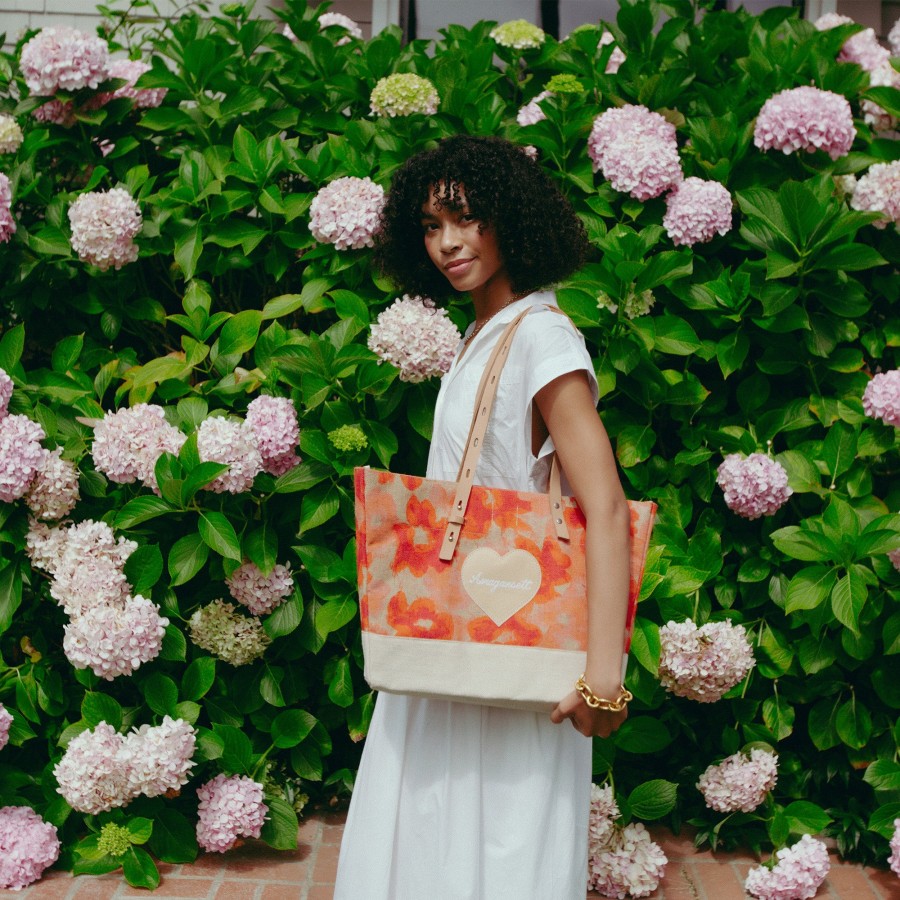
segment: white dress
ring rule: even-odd
[[[381,693],[377,700],[345,826],[334,898],[343,900],[584,900],[587,880],[587,831],[590,799],[591,743],[566,721],[556,726],[543,714]],[[552,293],[532,294],[500,311],[474,339],[460,364],[457,359],[443,380],[437,402],[427,476],[455,481],[469,427],[476,389],[488,357],[504,327],[527,305],[539,306],[527,316],[517,332],[503,374],[475,480],[477,484],[527,490],[547,490],[549,437],[536,459],[531,452],[531,407],[536,391],[564,373],[585,369],[597,397],[593,368],[582,337],[566,317],[543,307],[557,304]]]

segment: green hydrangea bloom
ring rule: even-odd
[[[263,655],[271,640],[264,630],[259,618],[242,616],[233,605],[216,598],[212,603],[195,611],[189,621],[190,637],[194,643],[222,660],[235,666],[248,664]]]
[[[122,856],[127,852],[131,845],[130,835],[127,829],[114,823],[107,823],[102,827],[98,842],[98,850],[111,856],[117,858]]]
[[[368,441],[366,436],[358,425],[343,425],[338,428],[333,430],[328,433],[328,439],[336,449],[342,452],[354,452],[364,450],[368,445]]]
[[[557,74],[552,77],[545,86],[548,91],[558,94],[578,94],[583,93],[585,89],[583,85],[574,75],[568,74]]]
[[[370,97],[370,105],[372,113],[380,116],[391,117],[403,116],[416,113],[433,114],[437,112],[440,97],[434,85],[427,79],[411,73],[402,73],[388,76],[378,81]]]
[[[515,49],[534,49],[539,48],[546,38],[544,31],[537,26],[523,19],[517,19],[500,24],[494,27],[490,33],[490,37],[494,39],[499,45]]]
[[[622,310],[627,318],[632,319],[648,314],[655,303],[655,298],[651,290],[646,290],[638,293],[631,289],[622,302]],[[598,308],[606,308],[615,315],[618,311],[619,307],[607,293],[601,292],[597,301]]]

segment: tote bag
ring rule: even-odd
[[[549,711],[571,690],[585,666],[588,619],[585,568],[585,520],[574,498],[561,496],[559,466],[554,456],[548,494],[484,487],[472,483],[505,359],[526,310],[507,327],[489,359],[478,391],[466,450],[456,483],[359,467],[354,471],[358,577],[365,679],[373,689],[487,705]],[[631,538],[629,607],[623,657],[623,675],[656,504],[629,501]]]

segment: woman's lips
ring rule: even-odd
[[[445,271],[449,274],[461,274],[467,271],[474,259],[469,259],[465,259],[455,260],[449,263],[445,267]]]

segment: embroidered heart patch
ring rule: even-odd
[[[538,592],[541,582],[540,564],[533,555],[522,549],[511,550],[502,556],[492,549],[483,547],[470,552],[462,564],[461,575],[463,588],[477,605],[499,626],[525,606]]]

